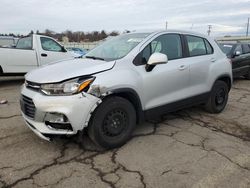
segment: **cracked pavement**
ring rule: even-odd
[[[8,104],[0,105],[0,187],[96,187],[100,188],[113,187],[195,187],[240,187],[244,188],[250,187],[250,89],[250,81],[242,79],[236,80],[230,94],[228,106],[223,113],[217,115],[205,113],[201,107],[190,108],[163,116],[159,119],[150,121],[138,126],[131,140],[123,147],[108,151],[104,151],[97,147],[85,136],[80,141],[77,137],[63,138],[57,138],[52,142],[47,142],[42,140],[26,127],[20,114],[19,103],[20,87],[23,82],[22,78],[0,78],[0,99],[8,99]]]

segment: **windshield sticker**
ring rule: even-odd
[[[223,47],[227,47],[232,48],[232,45],[223,45]]]

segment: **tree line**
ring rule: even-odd
[[[68,30],[65,31],[60,33],[55,32],[49,29],[47,29],[43,32],[39,32],[38,30],[35,32],[32,29],[28,35],[36,33],[37,34],[39,34],[49,36],[54,38],[58,40],[59,41],[63,41],[63,37],[67,37],[68,41],[71,42],[90,42],[99,41],[104,39],[110,36],[116,36],[120,34],[118,31],[107,32],[103,30],[101,31],[95,31],[89,32],[77,31],[75,32]],[[0,34],[0,36],[7,36],[18,37],[18,38],[27,36],[27,35],[23,35],[11,33],[7,34]],[[124,31],[127,32],[129,31]]]

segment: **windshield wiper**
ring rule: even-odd
[[[104,62],[104,59],[99,57],[91,56],[86,56],[84,57],[96,60],[103,60]]]

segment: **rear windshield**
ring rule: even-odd
[[[18,40],[16,47],[18,49],[32,49],[32,37],[24,37],[26,38],[22,38]]]

